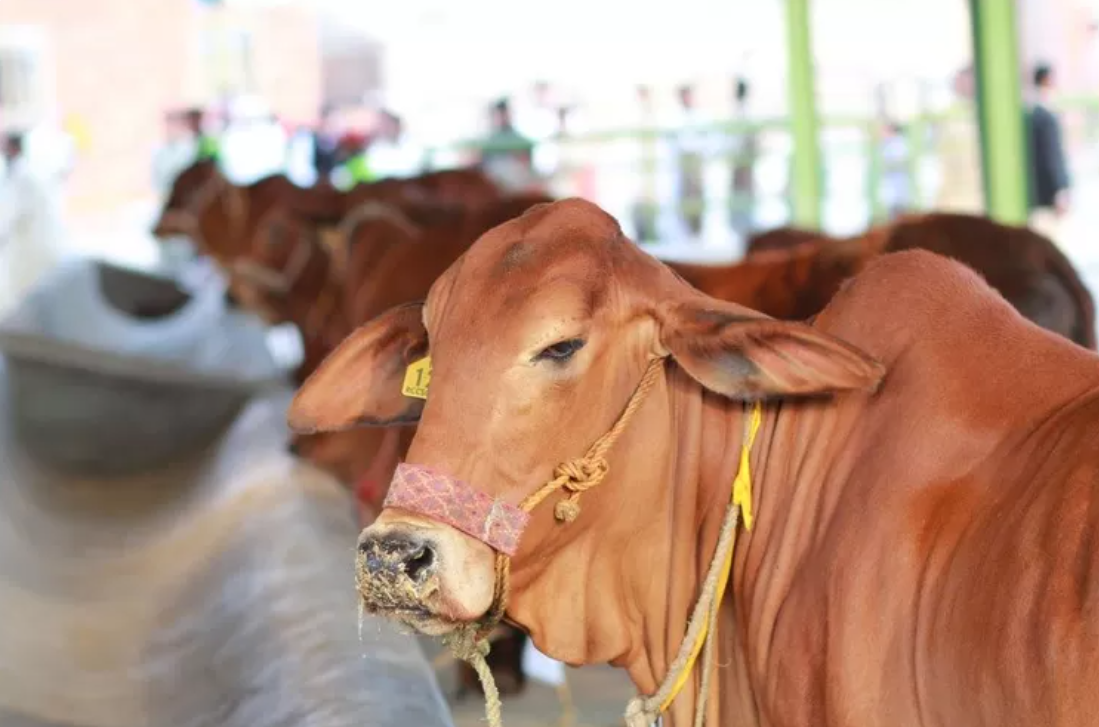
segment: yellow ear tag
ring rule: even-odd
[[[431,364],[430,355],[413,363],[407,367],[401,391],[404,396],[426,400],[431,377]]]

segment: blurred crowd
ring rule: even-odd
[[[544,190],[556,196],[581,196],[597,201],[620,219],[629,234],[640,242],[673,238],[701,239],[714,228],[702,225],[704,218],[725,220],[719,224],[742,239],[755,231],[754,217],[763,126],[753,122],[751,85],[743,76],[730,79],[725,111],[700,110],[695,87],[685,83],[671,90],[674,98],[658,98],[653,86],[635,88],[635,115],[613,139],[589,140],[575,122],[585,109],[545,81],[535,82],[526,93],[494,99],[486,108],[484,137],[446,149],[432,149],[408,135],[404,120],[390,108],[356,105],[324,107],[313,123],[293,124],[277,118],[259,98],[241,97],[219,108],[183,108],[166,114],[164,140],[151,159],[153,182],[161,196],[167,193],[178,173],[198,159],[214,159],[231,183],[244,185],[280,172],[302,187],[324,182],[342,189],[388,177],[411,177],[430,169],[477,163],[502,186],[515,190]],[[74,163],[73,140],[62,133],[48,139],[7,130],[0,162],[0,287],[10,300],[62,255],[65,234],[60,211],[61,183]],[[934,196],[918,200],[913,187],[913,136],[883,108],[875,144],[879,170],[876,191],[887,219],[922,207],[975,213],[983,209],[979,135],[974,107],[975,83],[971,66],[957,72],[952,87],[961,131],[931,140],[942,171]],[[1058,224],[1070,208],[1070,180],[1061,123],[1053,106],[1057,74],[1049,64],[1037,64],[1026,80],[1026,130],[1031,224],[1058,240]]]
[[[241,99],[224,109],[185,109],[167,115],[165,143],[156,153],[153,166],[157,188],[164,194],[179,171],[196,159],[215,158],[232,183],[247,184],[274,173],[283,173],[301,186],[327,182],[341,189],[387,177],[405,177],[456,164],[479,164],[497,183],[514,190],[544,189],[558,196],[581,196],[603,203],[624,221],[633,237],[643,241],[672,237],[701,238],[707,213],[720,205],[725,227],[742,239],[755,230],[756,168],[761,156],[762,126],[753,123],[751,86],[745,76],[732,77],[724,112],[699,108],[697,89],[687,82],[671,90],[674,98],[660,99],[652,86],[641,85],[635,88],[635,115],[626,122],[628,134],[610,142],[587,143],[575,120],[585,109],[547,81],[535,81],[526,92],[494,99],[486,108],[484,136],[449,149],[432,149],[409,136],[403,118],[389,108],[353,105],[323,107],[314,123],[295,126],[278,120],[258,99]],[[903,123],[891,117],[885,105],[879,110],[877,195],[887,220],[926,204],[941,210],[976,212],[983,208],[977,126],[973,110],[975,85],[972,66],[959,70],[952,81],[956,129],[922,141],[934,146],[943,167],[933,196],[918,200],[913,169],[913,138]],[[1057,119],[1048,108],[1055,81],[1051,67],[1043,65],[1033,71],[1028,97],[1032,208],[1062,213],[1067,207],[1067,172]]]
[[[178,173],[196,160],[207,159],[215,160],[229,180],[236,184],[248,184],[272,174],[285,174],[298,185],[308,186],[325,180],[343,188],[385,177],[417,174],[423,167],[422,153],[405,143],[401,118],[385,109],[372,109],[327,107],[321,110],[315,123],[297,125],[280,120],[257,99],[243,98],[224,109],[191,108],[173,111],[166,115],[164,142],[153,156],[153,176],[157,190],[165,194]]]
[[[388,108],[354,105],[322,107],[314,123],[297,125],[278,120],[258,99],[241,99],[226,108],[191,108],[173,111],[166,115],[164,144],[154,153],[153,174],[156,187],[163,195],[179,172],[197,159],[215,159],[231,182],[245,185],[271,174],[284,173],[300,186],[328,182],[341,189],[383,178],[413,176],[431,168],[481,162],[503,181],[523,186],[522,176],[541,173],[545,177],[552,169],[543,159],[553,152],[544,146],[533,154],[534,140],[551,137],[559,133],[557,110],[550,110],[548,120],[539,106],[523,118],[523,133],[516,132],[508,99],[495,102],[489,111],[486,150],[438,154],[409,137],[402,117]]]

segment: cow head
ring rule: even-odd
[[[302,432],[420,420],[406,463],[465,485],[507,506],[517,505],[551,479],[558,464],[577,458],[612,427],[654,361],[663,360],[657,382],[608,456],[611,475],[585,498],[582,514],[567,526],[555,522],[553,501],[533,511],[512,560],[510,618],[529,630],[540,648],[560,659],[582,662],[591,656],[581,638],[564,644],[549,624],[556,604],[571,603],[574,635],[600,616],[585,609],[587,580],[598,578],[610,588],[639,533],[660,525],[668,485],[659,474],[672,469],[673,401],[685,386],[740,400],[874,388],[882,375],[881,367],[863,353],[804,324],[773,320],[745,308],[706,297],[623,237],[617,222],[597,207],[579,199],[539,206],[487,233],[434,284],[424,305],[400,307],[362,327],[329,356],[299,391],[289,413],[292,428]],[[366,608],[396,617],[426,633],[444,634],[483,617],[494,602],[496,554],[489,545],[455,527],[404,508],[388,507],[360,537],[360,579]],[[401,394],[407,368],[429,352],[433,367],[426,401]],[[589,564],[597,557],[616,566],[596,576]]]
[[[332,283],[329,257],[320,242],[317,228],[306,220],[286,210],[277,208],[270,211],[258,226],[245,253],[233,260],[229,269],[232,288],[244,307],[254,311],[270,323],[275,324],[292,321],[305,326],[308,320],[294,320],[294,303],[305,305],[310,301],[295,301],[294,296],[306,296],[315,301],[319,290]],[[303,329],[303,335],[311,333]]]
[[[215,162],[208,160],[202,160],[194,163],[180,172],[175,180],[152,232],[154,237],[163,240],[175,237],[192,236],[196,234],[197,220],[207,206],[228,182],[221,174]]]

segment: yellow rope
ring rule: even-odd
[[[749,454],[761,421],[761,404],[755,403],[746,421],[746,435],[743,440],[738,471],[733,484],[728,520],[732,521],[731,535],[727,549],[727,555],[722,552],[720,541],[714,557],[725,555],[712,598],[712,612],[716,613],[720,606],[721,596],[726,588],[734,557],[736,538],[735,528],[738,516],[743,515],[746,529],[751,530],[751,485],[749,463]],[[660,712],[666,711],[684,686],[710,631],[709,625],[713,618],[707,618],[695,638],[689,656],[676,677],[671,689],[660,705]],[[692,614],[692,621],[700,615]],[[676,671],[673,664],[672,674]]]

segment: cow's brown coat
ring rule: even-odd
[[[429,343],[434,363],[432,387],[408,461],[433,466],[513,503],[535,489],[559,462],[577,456],[610,426],[652,357],[671,354],[674,361],[612,453],[609,479],[584,496],[582,516],[567,527],[553,522],[550,506],[537,510],[513,565],[510,617],[527,629],[543,652],[573,663],[613,662],[626,668],[641,692],[651,693],[667,670],[713,547],[737,460],[744,398],[786,399],[768,404],[753,457],[757,526],[742,536],[720,623],[720,649],[709,723],[772,726],[1091,725],[1099,708],[1098,568],[1093,536],[1097,526],[1099,360],[1091,353],[1027,323],[969,269],[920,250],[879,257],[842,289],[810,326],[756,318],[748,310],[702,296],[621,239],[613,220],[586,203],[570,200],[537,210],[486,235],[432,287],[422,320],[406,313],[382,316],[340,348],[301,389],[289,414],[293,427],[329,429],[357,419],[412,411],[399,394],[399,377],[412,349]],[[362,540],[433,547],[432,590],[403,618],[434,633],[480,616],[491,601],[493,553],[475,540],[407,513],[387,509]],[[588,343],[564,366],[536,360],[543,347],[579,335]],[[529,264],[498,274],[502,257],[518,241],[534,242]],[[695,696],[689,688],[672,707],[668,724],[689,725]],[[795,400],[783,392],[844,391],[831,399]],[[514,287],[532,291],[525,301],[506,300]],[[370,400],[347,393],[377,391]]]

